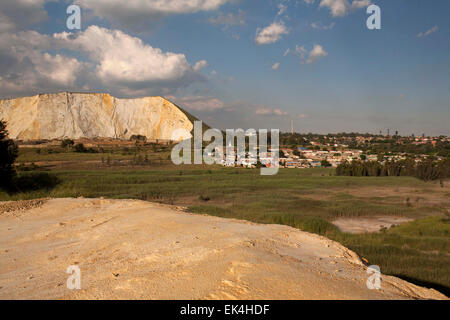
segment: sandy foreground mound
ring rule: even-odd
[[[394,277],[382,275],[381,290],[369,290],[366,285],[367,269],[354,253],[339,244],[325,238],[282,225],[263,225],[241,221],[187,213],[176,208],[142,201],[129,200],[79,199],[54,199],[12,211],[10,202],[7,206],[8,210],[0,210],[0,299],[7,299],[380,299],[446,299],[443,295],[434,290],[419,287]],[[81,272],[81,290],[69,290],[66,285],[69,275],[65,272],[70,265],[78,265]]]

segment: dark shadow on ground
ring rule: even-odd
[[[12,183],[6,190],[9,194],[12,194],[24,192],[35,191],[44,189],[46,190],[50,190],[60,183],[60,180],[54,175],[50,173],[44,172],[21,172],[13,178]]]
[[[394,276],[409,282],[422,287],[435,289],[448,297],[450,297],[450,287],[444,285],[431,282],[420,280],[402,275],[395,275],[394,273],[393,277]]]

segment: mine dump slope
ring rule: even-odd
[[[10,138],[24,140],[75,138],[111,138],[128,139],[133,135],[140,135],[145,136],[149,139],[156,139],[171,140],[175,131],[187,131],[187,135],[177,138],[189,138],[193,124],[184,111],[169,101],[161,97],[148,97],[133,99],[120,99],[104,93],[75,93],[63,92],[55,94],[43,94],[13,99],[0,100],[0,119],[7,120]]]
[[[369,290],[366,285],[367,269],[355,253],[328,239],[282,225],[264,225],[229,219],[186,213],[179,208],[133,200],[77,199],[54,199],[45,201],[0,203],[0,299],[7,299],[212,299],[445,299],[446,297],[436,291],[420,287],[391,276],[382,276],[381,290]],[[81,290],[67,290],[67,267],[78,264],[81,272]]]

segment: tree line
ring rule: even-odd
[[[413,159],[409,159],[397,161],[387,161],[383,163],[376,161],[362,161],[344,162],[336,168],[336,175],[341,176],[410,176],[418,178],[425,181],[438,180],[442,180],[450,177],[450,158],[445,159],[440,161],[429,159],[417,162]]]

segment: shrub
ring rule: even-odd
[[[60,182],[58,178],[54,175],[46,172],[27,172],[19,175],[15,176],[12,182],[14,189],[9,191],[19,192],[36,191],[34,190],[46,189],[48,190],[53,188]]]
[[[81,153],[86,152],[87,149],[85,148],[84,144],[80,143],[79,142],[76,146],[75,144],[75,152],[79,152]]]
[[[376,161],[369,161],[365,162],[361,161],[345,162],[339,165],[336,170],[336,175],[341,176],[412,176],[420,179],[424,181],[428,181],[448,178],[450,175],[450,160],[448,159],[437,161],[429,159],[420,162],[416,164],[414,160],[410,159],[397,161],[388,161],[382,164]]]
[[[205,201],[206,202],[210,200],[210,198],[211,197],[207,196],[200,195],[199,198],[199,200]]]
[[[6,128],[6,121],[0,121],[0,188],[5,189],[10,189],[12,181],[16,173],[13,166],[14,162],[18,155],[18,148],[12,139],[8,139],[8,132]]]
[[[86,148],[82,143],[78,143],[80,144],[75,145],[75,152],[84,153],[98,153],[98,151],[92,148]]]
[[[133,141],[140,142],[138,141],[145,142],[147,141],[147,137],[142,135],[133,135],[130,137],[130,141]]]
[[[74,141],[70,139],[64,139],[61,143],[61,147],[65,148],[66,147],[70,147],[74,145]]]

